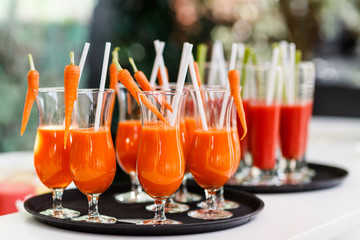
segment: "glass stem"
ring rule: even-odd
[[[130,174],[131,182],[131,191],[135,193],[135,197],[137,198],[141,197],[139,196],[142,192],[143,191],[138,179],[138,178],[135,172],[131,172]]]
[[[88,216],[94,218],[99,217],[98,206],[98,201],[100,194],[87,194],[88,202],[88,207],[89,205],[88,212]]]
[[[58,188],[56,189],[52,189],[52,194],[53,202],[52,207],[54,210],[55,211],[62,211],[63,209],[62,202],[62,198],[64,190],[63,188]]]
[[[154,220],[159,221],[164,221],[166,220],[165,211],[165,205],[166,199],[155,199],[155,202],[156,206]]]
[[[225,188],[221,187],[217,190],[216,199],[217,202],[221,202],[225,201],[224,196],[224,189]]]
[[[207,208],[207,210],[216,210],[217,206],[216,201],[216,191],[218,190],[214,189],[206,189],[205,192]]]

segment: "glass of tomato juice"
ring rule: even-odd
[[[180,224],[181,222],[175,220],[167,219],[165,215],[165,203],[170,196],[175,193],[181,184],[185,171],[185,162],[180,135],[180,115],[182,100],[184,96],[184,92],[178,93],[175,91],[149,91],[142,93],[138,93],[140,104],[142,123],[142,134],[140,142],[136,168],[139,181],[144,190],[154,199],[156,204],[155,215],[153,219],[144,221],[138,224],[148,224],[152,225],[163,224]],[[154,109],[150,110],[147,107],[149,101],[163,116],[166,121],[162,121],[153,113]],[[164,107],[162,98],[172,104],[173,111],[172,112]]]
[[[42,183],[52,191],[53,203],[51,208],[40,212],[41,214],[58,218],[67,219],[79,216],[80,212],[62,207],[62,198],[64,190],[72,181],[69,162],[70,158],[71,139],[70,135],[67,140],[67,145],[65,149],[64,144],[64,140],[65,100],[64,89],[62,88],[41,88],[34,93],[36,97],[36,102],[39,114],[39,121],[34,148],[34,163],[37,175]]]
[[[98,201],[99,197],[111,184],[114,178],[116,170],[116,165],[115,152],[110,130],[112,104],[115,96],[114,90],[108,89],[101,91],[97,89],[79,89],[77,95],[77,100],[74,105],[72,141],[72,145],[70,153],[70,167],[73,180],[78,189],[87,197],[89,206],[87,215],[72,219],[76,221],[80,221],[111,224],[116,223],[117,219],[113,217],[104,216],[99,214],[98,209]]]

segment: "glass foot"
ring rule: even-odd
[[[49,216],[62,219],[69,219],[80,216],[80,212],[79,211],[71,210],[73,209],[62,208],[62,210],[48,209],[44,211],[40,212],[40,214],[47,216]]]
[[[151,219],[147,220],[144,220],[146,221],[135,223],[138,225],[158,225],[175,224],[182,224],[182,222],[174,220],[168,219],[162,220]]]
[[[188,212],[188,216],[194,218],[208,220],[224,219],[232,217],[233,215],[231,212],[219,209],[210,210],[208,209],[198,209],[200,210],[195,210]]]
[[[165,213],[177,213],[184,212],[188,211],[190,207],[188,205],[179,203],[173,202],[172,203],[167,201],[165,204]],[[155,212],[156,208],[156,204],[146,205],[146,210],[153,212]]]
[[[236,202],[228,200],[224,200],[216,203],[217,205],[215,206],[219,209],[235,209],[241,206],[240,205],[240,204]],[[197,207],[205,209],[208,208],[206,201],[202,201],[197,204]]]
[[[85,215],[80,217],[71,219],[71,220],[85,222],[97,223],[110,224],[114,224],[118,221],[117,220],[116,218],[102,215],[95,216]]]
[[[174,199],[179,202],[187,203],[190,202],[200,201],[202,198],[202,196],[194,193],[188,193],[190,192],[184,193],[180,192],[176,192],[175,195]]]
[[[116,194],[114,196],[116,200],[117,201],[121,203],[141,203],[150,202],[154,200],[149,196],[149,195],[144,192],[137,193],[133,191],[129,191],[124,193]]]

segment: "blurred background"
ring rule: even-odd
[[[91,42],[91,46],[81,82],[81,87],[98,87],[105,42],[112,41],[112,47],[120,46],[120,63],[126,68],[130,67],[127,60],[130,55],[138,65],[149,77],[155,55],[153,40],[158,39],[166,42],[164,56],[171,80],[176,77],[180,58],[182,43],[188,41],[194,44],[206,43],[210,49],[214,40],[220,40],[224,45],[227,60],[232,42],[242,42],[251,46],[262,60],[269,59],[270,50],[269,46],[274,42],[285,40],[296,43],[297,48],[303,51],[304,60],[313,60],[317,66],[314,108],[314,115],[360,117],[360,1],[356,0],[221,0],[171,0],[167,1],[125,0],[0,0],[0,119],[0,152],[33,150],[37,121],[37,110],[34,105],[26,133],[20,138],[20,129],[23,106],[27,87],[27,72],[29,68],[27,54],[32,52],[36,67],[40,74],[40,87],[52,87],[63,86],[63,69],[69,62],[69,51],[74,50],[77,64],[85,41]]]

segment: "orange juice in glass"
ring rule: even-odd
[[[110,131],[110,112],[115,95],[114,90],[106,90],[102,91],[89,89],[79,89],[73,117],[75,120],[72,135],[72,145],[70,153],[70,167],[73,180],[78,189],[87,197],[89,206],[87,215],[76,218],[71,220],[79,221],[111,224],[116,223],[117,219],[109,216],[100,215],[98,211],[98,201],[99,197],[111,184],[114,178],[116,170],[116,165],[115,152]]]
[[[139,94],[142,117],[142,133],[137,160],[137,173],[140,183],[143,188],[155,201],[156,206],[154,219],[144,221],[138,224],[179,224],[182,222],[167,219],[165,215],[165,203],[170,196],[179,188],[183,179],[185,172],[185,162],[180,135],[180,128],[179,123],[182,100],[184,93],[177,93],[173,91],[150,91]],[[144,104],[142,98],[148,98],[158,111],[163,115],[167,122],[160,121]],[[166,98],[174,107],[172,112],[164,108],[156,99]]]
[[[36,102],[39,114],[39,125],[36,136],[34,148],[34,163],[37,175],[42,183],[52,191],[53,203],[51,208],[40,212],[41,214],[58,218],[66,219],[79,216],[80,212],[62,207],[62,197],[64,190],[72,181],[69,162],[70,157],[71,139],[71,133],[67,140],[67,147],[64,149],[64,121],[65,117],[64,94],[64,89],[56,88],[40,88],[36,93]]]
[[[233,100],[229,92],[220,88],[205,88],[202,90],[191,90],[191,94],[197,108],[196,115],[196,129],[193,134],[192,147],[189,156],[189,168],[196,182],[205,190],[206,202],[205,208],[191,211],[187,213],[190,217],[202,219],[219,219],[228,218],[232,216],[231,212],[218,208],[216,201],[216,193],[229,179],[234,171],[235,153],[231,122],[236,117],[233,106]],[[223,116],[221,112],[222,107],[225,111]]]
[[[136,167],[137,157],[141,134],[141,130],[142,128],[140,118],[141,117],[140,108],[136,100],[131,95],[127,89],[122,84],[118,84],[116,87],[117,96],[119,104],[119,118],[115,142],[116,158],[118,163],[123,171],[129,175],[131,179],[131,188],[129,192],[115,194],[115,199],[120,202],[125,203],[135,203],[148,202],[152,200],[142,189],[139,183],[136,173]]]

